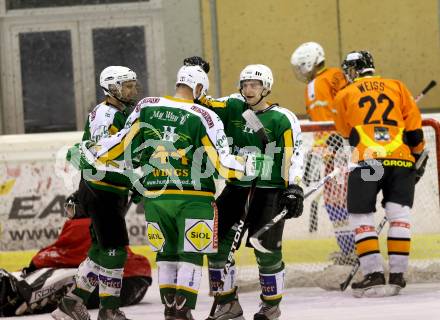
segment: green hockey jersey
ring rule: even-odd
[[[128,116],[125,110],[122,111],[111,105],[106,102],[102,102],[96,106],[89,114],[86,123],[83,136],[82,141],[90,140],[96,142],[102,138],[111,136],[123,129]],[[117,193],[120,194],[128,194],[130,183],[128,179],[123,180],[119,178],[119,183],[115,183],[112,174],[107,174],[104,172],[93,172],[93,176],[101,177],[98,179],[86,179],[89,185],[94,188]]]
[[[242,100],[234,97],[216,100],[208,98],[201,99],[201,104],[211,109],[220,117],[224,124],[226,134],[230,140],[233,155],[244,155],[249,153],[264,154],[272,160],[271,170],[262,173],[256,186],[261,187],[284,188],[291,184],[299,184],[302,179],[303,171],[303,153],[301,131],[298,119],[292,112],[275,104],[260,112],[255,113],[263,125],[268,136],[270,142],[264,150],[261,141],[251,128],[247,125],[246,121],[242,116],[243,112],[248,108],[247,104]],[[243,186],[250,186],[251,182],[251,177],[246,177],[240,181],[228,181],[227,183]]]
[[[123,130],[113,136],[101,139],[98,144],[90,148],[98,167],[102,167],[109,172],[118,173],[125,177],[130,177],[134,162],[133,158],[139,158],[142,168],[142,193],[148,197],[153,197],[167,195],[189,195],[212,196],[215,191],[214,174],[216,172],[229,179],[242,179],[245,168],[242,158],[233,156],[229,152],[229,148],[223,124],[214,112],[191,101],[172,97],[146,97],[140,101],[128,119]]]

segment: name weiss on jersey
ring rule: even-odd
[[[384,82],[378,81],[367,81],[363,83],[357,86],[357,87],[362,93],[366,91],[384,91]]]

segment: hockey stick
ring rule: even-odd
[[[271,253],[271,251],[263,247],[258,238],[264,233],[285,217],[288,212],[288,208],[284,208],[280,213],[273,218],[266,224],[256,232],[249,238],[249,241],[254,248],[259,251],[265,253]],[[339,174],[341,170],[339,168],[335,168],[330,174],[326,176],[322,179],[304,195],[304,200],[324,185],[325,183]]]
[[[432,88],[436,86],[436,84],[437,84],[435,80],[431,80],[431,81],[422,91],[418,96],[416,96],[414,100],[417,102],[419,102]]]
[[[322,191],[320,191],[311,202],[309,220],[309,231],[310,233],[317,232],[318,228],[318,215],[319,203],[322,196]]]
[[[357,272],[360,266],[360,260],[358,259],[344,282],[340,284],[340,287],[341,291],[345,291],[345,290],[348,286]],[[415,165],[415,170],[419,169],[422,164],[427,157],[429,152],[425,149],[417,161]],[[382,220],[377,228],[377,234],[379,235],[387,221],[386,215]]]
[[[215,293],[214,300],[207,320],[215,319],[213,317],[219,303],[220,291],[223,287],[226,276],[233,263],[233,257],[235,252],[238,248],[241,240],[244,228],[245,221],[249,211],[251,203],[257,184],[258,178],[254,178],[252,182],[250,189],[248,193],[244,209],[242,214],[238,223],[237,229],[228,256],[227,260],[224,267],[222,276],[220,280],[220,284],[216,294]],[[254,131],[261,140],[263,144],[263,149],[269,143],[269,139],[265,131],[264,126],[252,110],[248,109],[242,114],[243,118],[247,121],[248,126]],[[237,291],[237,287],[233,290]]]

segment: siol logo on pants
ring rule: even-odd
[[[212,225],[212,220],[204,220],[186,219],[185,244],[185,251],[196,252],[212,252],[213,234],[212,228],[210,224]]]
[[[147,222],[147,243],[153,251],[161,251],[165,243],[165,239],[163,234],[158,224],[153,222]]]

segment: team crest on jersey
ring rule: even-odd
[[[374,137],[376,141],[389,141],[390,139],[390,134],[388,128],[384,127],[375,127],[374,130]]]
[[[175,133],[176,127],[170,126],[163,126],[164,129],[163,132],[162,140],[166,141],[175,142],[179,139],[179,135]]]
[[[208,253],[215,252],[213,246],[216,236],[213,231],[213,220],[186,219],[185,224],[184,252],[199,252]]]
[[[161,251],[165,244],[165,239],[160,227],[157,223],[153,222],[147,222],[147,243],[153,251]]]

